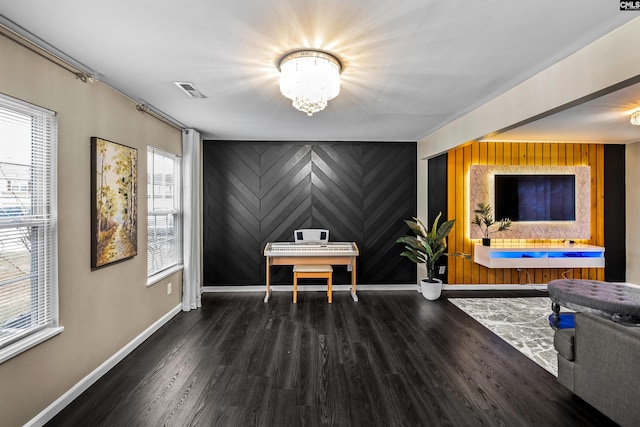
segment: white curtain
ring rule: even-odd
[[[182,308],[184,312],[201,307],[201,272],[200,239],[201,234],[200,219],[200,156],[200,134],[192,129],[185,129],[183,133],[183,220],[184,227],[183,256],[184,269],[183,274],[183,291]]]

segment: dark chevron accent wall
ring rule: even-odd
[[[361,250],[358,265],[358,284],[393,284],[416,283],[416,266],[399,255],[401,247],[394,241],[408,230],[403,220],[416,214],[416,143],[395,143],[325,142],[315,143],[211,141],[204,142],[203,166],[204,206],[204,285],[235,285],[264,284],[265,269],[263,251],[265,244],[272,241],[292,241],[294,228],[329,228],[331,241],[355,241]],[[290,284],[292,279],[291,267],[273,267],[272,284]],[[335,267],[334,284],[349,283],[351,278],[344,267]]]

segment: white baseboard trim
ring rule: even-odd
[[[257,285],[248,286],[240,285],[238,286],[206,286],[202,287],[202,293],[229,293],[252,292],[265,292],[265,286]],[[389,285],[381,284],[379,285],[357,285],[357,292],[364,291],[395,291],[416,290],[417,284],[409,284]],[[298,285],[298,291],[326,291],[326,285]],[[273,292],[293,292],[293,285],[272,285],[269,289]],[[331,290],[340,292],[343,291],[349,292],[351,289],[351,285],[345,284],[340,285],[333,285]]]
[[[546,284],[456,284],[452,285],[448,284],[443,284],[443,290],[454,291],[476,291],[499,290],[539,290],[544,291],[548,288]],[[246,286],[242,285],[236,286],[205,286],[201,288],[203,293],[233,293],[256,292],[265,292],[265,286],[257,285]],[[402,284],[398,285],[382,284],[380,285],[357,285],[357,292],[364,291],[394,291],[419,290],[418,284]],[[299,291],[326,291],[326,286],[318,285],[298,285]],[[271,292],[293,292],[293,286],[291,285],[271,285]],[[333,291],[351,291],[351,285],[333,285]]]
[[[93,371],[78,382],[70,389],[32,419],[24,425],[26,427],[38,427],[42,426],[49,421],[76,398],[85,391],[111,369],[128,355],[155,332],[181,311],[182,305],[180,304],[172,309],[160,319],[155,322],[144,331]]]
[[[452,291],[462,290],[467,291],[473,291],[475,290],[479,291],[494,290],[530,290],[547,291],[547,284],[452,284],[454,285],[445,284],[443,286],[443,290]]]

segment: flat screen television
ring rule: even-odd
[[[509,218],[513,221],[576,221],[576,194],[575,175],[495,175],[494,187],[495,189],[494,210],[496,221],[505,218]]]

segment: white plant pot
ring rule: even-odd
[[[421,279],[421,284],[422,294],[426,300],[437,300],[441,296],[442,286],[442,281],[434,277],[434,282],[430,282],[425,279]]]

